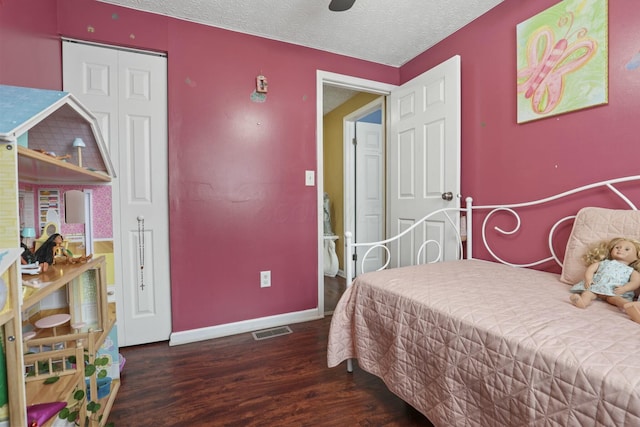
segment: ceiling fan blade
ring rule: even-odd
[[[332,11],[345,11],[351,8],[356,0],[331,0],[330,4],[329,5],[329,10]]]

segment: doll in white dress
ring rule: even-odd
[[[602,243],[588,251],[583,258],[588,265],[584,280],[575,285],[571,289],[570,301],[577,307],[585,308],[598,298],[616,306],[622,308],[633,300],[635,290],[640,289],[640,272],[636,269],[640,267],[640,242],[630,239],[618,237]]]

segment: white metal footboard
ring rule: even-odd
[[[367,260],[374,249],[382,248],[386,255],[386,259],[384,264],[375,271],[386,269],[389,265],[391,260],[391,256],[388,244],[393,242],[397,242],[404,236],[431,219],[438,216],[444,216],[446,220],[445,225],[449,227],[454,232],[458,247],[458,258],[461,259],[464,252],[464,242],[465,238],[461,233],[460,227],[457,226],[458,222],[453,216],[466,215],[466,224],[467,230],[470,230],[471,222],[471,210],[472,202],[471,198],[467,198],[467,208],[445,208],[436,210],[426,215],[400,233],[394,236],[382,241],[368,243],[359,243],[353,242],[353,237],[352,233],[347,231],[345,234],[345,273],[347,286],[350,286],[354,278],[353,263],[351,262],[356,248],[360,247],[366,250],[362,258],[361,265],[363,270]],[[437,262],[442,261],[443,252],[442,249],[442,243],[434,240],[426,240],[419,246],[416,257],[416,264],[419,264],[429,243],[437,246],[438,252],[438,256],[434,259],[426,262]],[[362,274],[365,271],[361,271],[356,273]]]

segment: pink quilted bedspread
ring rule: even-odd
[[[383,379],[390,390],[424,414],[436,426],[640,426],[640,326],[615,307],[599,300],[586,309],[575,308],[569,301],[569,286],[559,282],[559,275],[478,260],[465,260],[388,270],[360,275],[342,297],[333,315],[328,345],[328,365],[333,368],[348,358],[355,358],[361,368]]]

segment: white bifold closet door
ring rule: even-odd
[[[171,318],[168,201],[167,92],[167,71],[166,56],[156,53],[135,51],[108,46],[83,43],[73,40],[63,40],[63,78],[64,90],[70,92],[92,111],[97,118],[117,175],[112,184],[115,285],[115,300],[117,307],[117,325],[119,346],[127,346],[169,340],[171,332]]]

